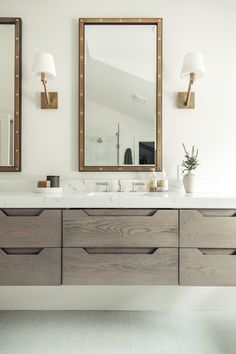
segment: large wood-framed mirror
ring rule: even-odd
[[[0,172],[19,172],[21,169],[21,18],[10,18],[0,17]]]
[[[138,18],[123,19],[115,18],[81,18],[79,36],[79,130],[79,163],[80,171],[149,171],[152,167],[159,171],[162,170],[162,18],[150,18],[146,19]]]

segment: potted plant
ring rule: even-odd
[[[187,171],[183,178],[183,182],[186,194],[187,193],[192,193],[194,192],[195,182],[195,176],[192,171],[196,169],[199,164],[198,161],[198,149],[194,148],[196,147],[192,145],[191,154],[187,151],[185,146],[183,143],[183,146],[185,154],[185,159],[182,161],[183,173]]]

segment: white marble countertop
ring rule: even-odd
[[[186,194],[182,191],[172,191],[163,193],[129,192],[110,192],[106,193],[100,192],[83,192],[67,191],[60,195],[48,196],[30,192],[0,192],[0,208],[171,208],[175,209],[184,208],[209,208],[222,209],[226,208],[231,209],[236,209],[236,192],[199,192],[192,194]]]

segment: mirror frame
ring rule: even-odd
[[[22,33],[21,29],[22,27],[22,23],[21,18],[12,18],[0,17],[0,25],[4,25],[9,24],[15,25],[15,57],[14,64],[15,62],[14,69],[15,73],[14,92],[14,164],[9,166],[0,166],[0,172],[17,172],[21,171],[21,77],[22,47]]]
[[[162,171],[162,18],[80,18],[79,21],[79,170],[83,172],[113,172],[115,171],[120,172],[138,172],[149,171],[155,167],[155,171]],[[153,24],[157,26],[156,50],[157,50],[156,71],[156,165],[148,166],[86,166],[85,163],[85,28],[86,24],[121,24]]]

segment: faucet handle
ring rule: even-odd
[[[143,182],[132,182],[132,188],[131,192],[138,192],[135,190],[135,186],[145,186],[145,183]]]
[[[105,192],[110,192],[110,185],[108,181],[106,182],[96,182],[96,185],[99,186],[105,186],[106,187],[104,191]]]

